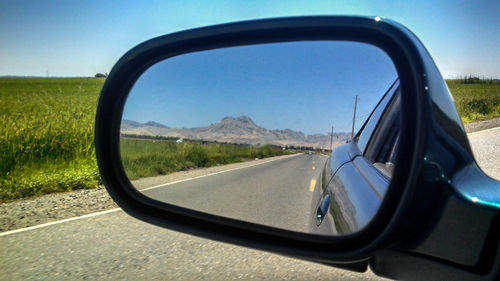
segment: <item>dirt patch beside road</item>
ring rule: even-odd
[[[0,232],[22,228],[67,218],[75,217],[95,212],[116,208],[117,206],[108,194],[103,186],[93,189],[85,189],[62,193],[57,193],[0,204]]]
[[[500,117],[498,117],[492,119],[465,124],[464,126],[467,133],[470,133],[483,130],[492,128],[496,127],[500,127]]]

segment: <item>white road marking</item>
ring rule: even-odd
[[[50,222],[42,224],[24,228],[8,231],[0,233],[0,237],[5,236],[12,234],[19,233],[32,230],[50,226],[63,223],[82,219],[97,216],[115,212],[123,210],[120,208],[115,208],[109,210],[98,212],[93,213],[76,217]]]
[[[115,212],[123,210],[120,208],[115,208],[109,210],[98,212],[88,214],[76,217],[69,218],[37,225],[19,229],[3,232],[0,233],[0,237],[23,232],[37,229],[54,225],[63,223],[97,216]],[[195,177],[176,181],[160,185],[155,186],[140,190],[141,191],[149,190],[163,186],[169,185],[182,182],[200,178],[214,175],[250,167],[256,166],[278,160],[288,158],[288,157],[281,157],[281,158],[269,160],[264,162],[259,163],[248,166],[240,167],[222,171],[212,173],[205,175]],[[289,157],[293,157],[301,155],[299,152],[298,154],[290,155]]]
[[[217,172],[212,173],[208,174],[180,180],[171,182],[150,187],[143,189],[140,190],[141,192],[169,185],[176,184],[182,182],[188,181],[201,178],[215,175],[223,173],[242,169],[256,166],[264,164],[278,160],[283,159],[289,158],[297,156],[302,154],[298,153],[300,154],[295,154],[288,157],[281,158],[269,160],[264,162],[259,163],[248,166],[240,167],[235,168]]]

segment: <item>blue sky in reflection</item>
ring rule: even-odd
[[[248,116],[259,126],[269,129],[283,129],[287,128],[309,134],[318,133],[327,134],[333,125],[336,132],[350,132],[351,129],[355,95],[359,96],[356,123],[356,128],[360,127],[378,101],[398,76],[391,60],[382,50],[366,44],[350,42],[316,41],[306,42],[278,43],[236,47],[193,53],[179,56],[158,63],[146,71],[135,84],[125,106],[123,118],[140,122],[155,121],[171,127],[186,128],[205,126],[218,122],[224,117]]]

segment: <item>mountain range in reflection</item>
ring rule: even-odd
[[[269,144],[283,146],[303,146],[329,149],[331,139],[330,134],[317,134],[307,135],[302,132],[289,129],[279,130],[270,130],[257,125],[253,121],[250,117],[245,116],[241,116],[237,118],[231,117],[225,117],[219,122],[203,127],[189,128],[172,128],[160,123],[152,121],[144,123],[128,120],[122,120],[120,131],[122,136],[135,136],[160,137],[209,141],[256,145],[265,145]],[[347,133],[333,133],[333,142],[334,146],[345,142],[351,135]]]

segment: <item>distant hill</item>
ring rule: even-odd
[[[144,123],[144,125],[149,126],[157,127],[162,128],[169,128],[169,127],[159,123],[153,121],[149,121],[149,122]]]
[[[317,134],[309,135],[289,129],[277,130],[270,130],[255,124],[251,118],[246,116],[241,116],[237,118],[231,117],[224,117],[220,122],[209,125],[210,126],[185,129],[187,128],[171,128],[163,124],[152,121],[144,123],[128,120],[123,120],[121,126],[121,133],[129,135],[158,136],[222,142],[258,145],[272,144],[283,146],[309,146],[317,148],[329,148],[330,140],[330,136],[326,134]],[[334,144],[344,143],[349,137],[349,133],[334,133],[333,140]]]

